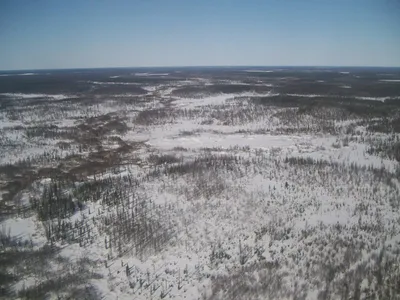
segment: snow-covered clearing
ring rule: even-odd
[[[378,81],[385,82],[400,82],[400,79],[383,79],[381,80]]]
[[[62,100],[76,98],[78,97],[75,95],[71,95],[57,94],[53,95],[49,94],[33,94],[15,93],[1,93],[0,95],[3,96],[16,99],[30,99],[41,98],[45,98],[53,100]]]

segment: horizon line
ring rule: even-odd
[[[109,67],[82,67],[60,68],[47,68],[25,69],[0,69],[0,72],[6,72],[29,71],[49,71],[86,70],[99,69],[97,70],[106,69],[146,69],[169,68],[232,68],[244,68],[248,67],[259,68],[361,68],[400,68],[400,66],[382,66],[376,65],[366,66],[336,65],[328,66],[330,65],[184,65],[180,66],[168,65],[166,66],[141,66]]]

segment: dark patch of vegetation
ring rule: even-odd
[[[162,108],[160,109],[154,109],[143,111],[140,112],[137,116],[135,120],[135,123],[139,125],[151,125],[164,124],[169,122],[173,122],[175,115],[173,111],[169,109]]]
[[[139,86],[131,85],[96,85],[95,89],[91,90],[90,94],[103,96],[106,95],[124,94],[137,95],[143,95],[147,93],[147,91]]]
[[[367,100],[362,100],[341,98],[325,96],[327,97],[315,97],[311,98],[298,96],[278,95],[280,96],[266,97],[261,97],[253,98],[253,102],[256,104],[279,107],[288,107],[299,108],[299,113],[307,113],[313,110],[318,110],[326,108],[329,109],[340,109],[347,114],[347,117],[367,117],[371,118],[376,117],[382,117],[384,118],[394,114],[400,111],[400,103],[386,102]]]
[[[72,194],[66,194],[62,189],[58,182],[53,182],[49,187],[45,187],[41,196],[39,199],[31,198],[31,205],[33,209],[37,211],[37,213],[39,220],[43,221],[55,219],[62,219],[66,218],[83,206],[83,203],[75,203],[72,198]]]
[[[180,159],[174,155],[168,154],[161,155],[151,154],[148,159],[148,160],[151,164],[158,165],[169,164],[176,163],[181,161],[181,159]]]
[[[181,97],[186,96],[190,96],[197,97],[206,95],[219,94],[230,94],[248,92],[269,92],[272,88],[265,86],[252,85],[236,84],[220,84],[218,85],[192,86],[189,86],[175,89],[172,93],[172,95]]]
[[[386,158],[390,159],[395,160],[400,163],[400,143],[399,141],[395,142],[388,140],[390,141],[381,141],[380,143],[376,143],[368,148],[366,153],[373,155],[380,155]]]

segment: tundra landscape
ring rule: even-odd
[[[0,298],[7,299],[271,299],[400,299],[400,68],[213,67],[183,68],[153,68],[85,69],[0,72]]]

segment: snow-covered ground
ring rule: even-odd
[[[378,81],[385,82],[397,82],[395,83],[400,82],[400,79],[382,79]]]
[[[1,93],[0,96],[3,96],[8,97],[14,99],[30,99],[41,98],[45,98],[53,100],[62,100],[76,98],[78,97],[76,95],[72,95],[56,94],[55,95],[49,94],[34,94],[14,93]]]
[[[264,106],[253,100],[274,98],[279,94],[253,92],[218,94],[195,98],[175,97],[171,93],[182,85],[169,83],[143,85],[148,95],[104,96],[84,105],[57,102],[45,116],[38,115],[43,106],[7,111],[0,113],[1,165],[4,169],[0,183],[12,190],[11,182],[23,188],[5,203],[14,209],[13,214],[1,221],[1,251],[10,255],[18,247],[33,257],[42,257],[48,246],[58,250],[48,256],[46,270],[29,266],[24,270],[11,265],[2,269],[19,275],[11,284],[11,295],[23,297],[27,292],[49,290],[39,296],[55,299],[70,296],[74,287],[81,287],[83,292],[71,297],[80,299],[132,299],[365,299],[375,293],[394,293],[394,285],[399,275],[400,224],[398,214],[400,199],[399,163],[377,145],[391,145],[400,139],[399,134],[370,131],[362,118],[350,114],[335,120],[332,116],[343,112],[338,109],[302,112],[300,107]],[[1,95],[21,100],[29,98],[67,99],[73,96],[13,93]],[[136,77],[167,76],[167,73],[134,73]],[[321,98],[316,94],[287,94],[294,98]],[[386,100],[390,97],[358,97],[364,100]],[[132,84],[127,82],[93,82],[93,84]],[[245,73],[273,72],[255,69]],[[370,118],[369,122],[379,122],[380,118]]]

